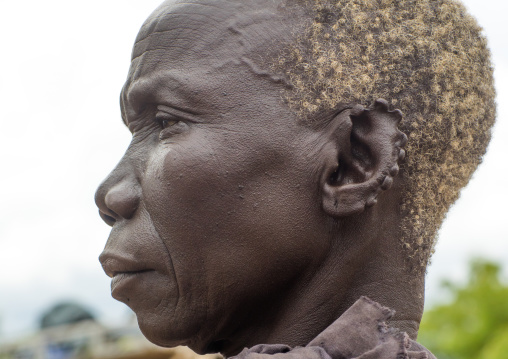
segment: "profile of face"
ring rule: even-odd
[[[188,345],[200,352],[206,351],[219,340],[226,339],[248,323],[255,324],[259,316],[275,315],[278,306],[285,302],[323,260],[328,251],[322,217],[315,215],[320,205],[318,184],[321,174],[316,166],[315,134],[306,127],[299,125],[294,113],[283,103],[281,94],[284,84],[257,67],[252,59],[272,46],[275,34],[265,30],[277,25],[278,36],[288,36],[290,28],[283,25],[273,1],[252,2],[255,8],[214,1],[167,1],[149,18],[138,36],[127,81],[121,93],[122,118],[132,134],[132,142],[120,162],[96,192],[96,200],[102,217],[113,229],[100,259],[105,271],[112,278],[112,295],[132,308],[137,315],[140,327],[149,340],[164,346]]]
[[[170,1],[164,3],[151,15],[139,33],[133,52],[131,67],[121,94],[122,118],[132,134],[132,141],[121,161],[96,191],[96,199],[102,219],[113,228],[100,260],[105,271],[112,279],[112,296],[130,306],[136,314],[141,330],[154,343],[164,346],[188,345],[199,353],[221,350],[227,354],[241,350],[246,343],[267,340],[253,328],[261,332],[286,315],[285,310],[292,303],[293,315],[298,315],[298,298],[312,290],[311,282],[331,259],[343,272],[354,266],[350,263],[342,265],[331,253],[345,243],[334,243],[330,237],[330,225],[334,220],[322,208],[338,209],[336,199],[327,207],[327,182],[337,166],[337,145],[320,130],[300,124],[296,115],[283,100],[284,81],[262,66],[264,56],[272,56],[302,25],[297,19],[297,12],[287,12],[278,1],[229,2],[208,0],[192,1]],[[346,122],[336,121],[332,137],[340,133]],[[373,184],[389,187],[392,181],[375,178]],[[316,294],[312,297],[317,308],[324,299]],[[392,175],[398,171],[396,161],[390,165]],[[308,318],[301,324],[307,326],[318,319]],[[365,185],[361,191],[372,190],[372,185]],[[368,205],[374,205],[375,199],[370,197]]]

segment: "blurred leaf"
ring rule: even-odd
[[[502,268],[497,264],[481,259],[476,259],[470,262],[470,272],[467,284],[462,286],[446,281],[442,284],[453,294],[451,303],[436,306],[424,313],[419,334],[419,341],[435,354],[440,359],[508,359],[508,286],[502,283],[499,277]]]

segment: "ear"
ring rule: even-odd
[[[321,182],[323,209],[331,216],[338,218],[360,213],[366,208],[376,204],[378,194],[382,191],[390,188],[399,170],[398,161],[404,159],[406,153],[402,148],[407,142],[407,136],[398,129],[403,113],[399,110],[389,111],[387,100],[378,99],[371,107],[367,108],[357,105],[336,115],[325,130],[330,145],[324,147],[326,160]]]

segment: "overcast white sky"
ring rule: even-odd
[[[119,92],[127,73],[132,43],[142,22],[161,0],[90,0],[81,2],[64,0],[0,0],[0,302],[0,338],[17,336],[33,329],[41,312],[59,300],[72,299],[88,305],[98,316],[111,323],[122,321],[128,316],[126,307],[110,298],[109,280],[102,271],[97,259],[110,230],[99,218],[93,200],[95,188],[119,160],[130,140],[130,135],[121,122],[118,103]],[[498,95],[498,121],[490,148],[483,164],[450,213],[441,231],[440,240],[428,277],[427,302],[435,302],[440,296],[438,285],[440,279],[446,277],[464,280],[467,258],[479,255],[498,260],[508,267],[507,191],[508,161],[508,30],[505,17],[508,12],[508,2],[501,0],[466,0],[466,4],[482,25],[490,41],[495,65]]]

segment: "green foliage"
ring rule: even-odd
[[[477,259],[471,262],[469,279],[466,285],[458,286],[448,282],[442,283],[451,293],[453,298],[451,303],[436,306],[424,313],[420,329],[418,340],[440,359],[508,359],[508,285],[500,280],[500,265],[483,260]]]

